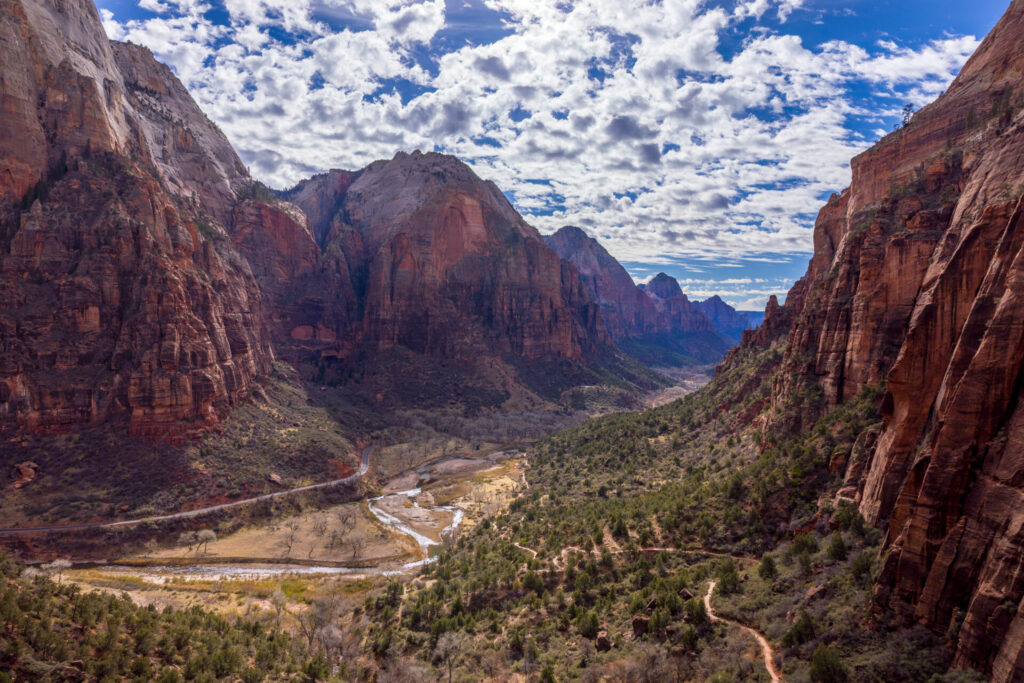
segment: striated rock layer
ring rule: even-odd
[[[590,297],[601,307],[602,317],[613,340],[630,352],[643,356],[643,350],[653,346],[680,353],[697,362],[709,363],[720,360],[730,345],[720,334],[712,321],[697,304],[690,302],[674,278],[662,273],[645,286],[637,287],[626,270],[594,239],[578,227],[566,226],[544,240],[563,259],[571,263],[577,269]],[[736,312],[718,299],[723,308],[715,311],[725,317]]]
[[[115,419],[127,419],[133,436],[176,440],[215,424],[225,407],[247,396],[254,382],[268,371],[273,354],[263,318],[262,295],[248,264],[232,246],[225,229],[240,195],[251,182],[224,136],[199,110],[172,73],[143,48],[108,42],[93,4],[88,0],[1,0],[0,5],[0,57],[4,86],[0,115],[0,291],[5,304],[0,313],[0,431],[55,431]]]
[[[467,166],[449,155],[412,153],[375,163],[356,173],[334,171],[305,181],[286,195],[312,217],[311,227],[326,256],[335,264],[325,276],[332,284],[349,290],[357,303],[344,309],[324,307],[324,318],[291,331],[292,338],[319,337],[321,328],[336,338],[337,344],[323,351],[343,358],[355,350],[385,350],[397,346],[422,354],[456,358],[509,355],[524,361],[555,358],[580,359],[610,343],[598,308],[589,298],[574,267],[560,260],[534,229],[522,219],[492,182],[479,180]]]
[[[822,208],[815,228],[814,255],[805,278],[792,289],[783,308],[775,304],[761,329],[744,333],[744,344],[766,345],[789,331],[785,358],[774,389],[774,406],[781,406],[808,376],[822,387],[826,406],[855,397],[864,387],[884,383],[883,422],[851,464],[847,476],[866,518],[886,530],[886,556],[876,587],[876,601],[940,632],[956,633],[956,664],[980,667],[999,681],[1024,680],[1024,427],[1024,409],[1019,401],[1024,370],[1024,53],[1024,0],[1016,0],[945,94],[913,117],[910,123],[852,161],[852,185]]]

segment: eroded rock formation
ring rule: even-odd
[[[570,262],[577,269],[590,297],[600,305],[602,316],[612,338],[626,350],[641,356],[652,346],[685,354],[689,359],[707,363],[720,360],[730,344],[720,336],[711,319],[695,304],[689,301],[673,277],[661,273],[645,286],[637,287],[626,270],[594,239],[577,227],[568,226],[545,238],[546,242],[563,259]],[[723,301],[722,306],[736,314]]]
[[[815,252],[806,276],[790,293],[783,308],[775,302],[762,329],[744,334],[745,343],[767,344],[789,326],[788,348],[775,387],[775,405],[781,405],[802,378],[811,377],[822,387],[826,406],[855,397],[865,386],[884,384],[883,421],[873,445],[850,461],[848,477],[865,518],[886,530],[886,556],[876,589],[876,601],[940,632],[957,632],[956,663],[986,669],[998,682],[1024,679],[1024,508],[1024,412],[1019,401],[1024,367],[1024,105],[1024,49],[1024,0],[1016,0],[946,93],[914,116],[910,123],[852,161],[852,186],[823,207],[815,228]]]
[[[313,229],[326,252],[333,252],[339,266],[334,272],[358,298],[358,307],[350,311],[346,330],[336,329],[338,338],[371,350],[399,346],[422,354],[469,358],[481,355],[509,355],[525,360],[549,358],[579,359],[609,342],[598,308],[586,294],[574,269],[546,246],[539,234],[520,217],[494,183],[479,180],[467,166],[449,155],[414,153],[375,163],[357,173],[331,172],[306,181],[286,195],[311,216]]]
[[[255,379],[266,373],[273,355],[263,320],[261,294],[248,264],[231,245],[224,228],[240,193],[251,182],[222,134],[203,116],[180,83],[143,48],[108,43],[95,8],[90,0],[4,0],[0,5],[0,58],[4,79],[0,145],[0,286],[5,304],[0,313],[0,421],[5,429],[46,431],[127,418],[132,435],[175,440],[215,423],[226,406],[247,396]]]

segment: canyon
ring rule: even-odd
[[[879,423],[861,436],[846,465],[844,494],[854,498],[865,518],[885,531],[885,559],[875,587],[875,605],[942,632],[956,633],[956,665],[981,667],[1000,682],[1024,678],[1024,622],[1017,608],[1024,596],[1021,568],[1024,555],[1020,385],[1024,348],[1024,320],[1021,315],[1022,197],[1024,190],[1024,56],[1018,44],[1024,29],[1024,2],[1016,0],[943,96],[852,162],[852,184],[821,210],[814,229],[814,254],[805,277],[793,287],[782,307],[773,297],[761,328],[743,334],[743,346],[762,347],[781,341],[785,349],[765,419],[769,424],[804,386],[820,386],[822,403],[797,418],[796,430],[808,429],[825,409],[855,398],[867,387],[884,387]]]
[[[356,171],[330,170],[278,193],[253,180],[221,130],[204,115],[172,72],[143,47],[108,41],[91,0],[0,0],[0,62],[5,92],[0,104],[0,332],[0,437],[8,444],[90,428],[121,432],[134,441],[180,447],[223,428],[240,406],[266,401],[266,382],[286,365],[307,391],[360,393],[370,404],[403,403],[427,409],[456,404],[468,414],[528,405],[567,411],[562,394],[603,381],[634,392],[660,385],[658,376],[642,366],[721,364],[717,377],[748,372],[741,385],[752,389],[769,376],[769,398],[743,409],[744,429],[809,432],[826,412],[879,391],[878,418],[846,451],[827,455],[842,485],[822,496],[850,501],[885,538],[871,603],[876,611],[951,637],[955,666],[979,668],[1000,682],[1024,679],[1024,410],[1019,401],[1024,371],[1024,227],[1024,0],[1016,0],[943,96],[853,161],[851,187],[831,197],[817,216],[808,271],[781,303],[773,295],[758,328],[717,297],[696,303],[664,272],[641,287],[597,241],[575,226],[545,237],[521,217],[499,188],[453,156],[405,151]],[[13,447],[7,469],[19,464],[19,491],[32,490],[38,466]],[[743,366],[752,354],[777,349],[773,373]],[[653,454],[654,436],[631,447]],[[401,387],[419,382],[421,394],[402,394]],[[285,400],[313,404],[308,392]]]
[[[441,154],[402,153],[356,172],[329,171],[278,195],[253,180],[222,132],[203,114],[173,73],[144,47],[106,40],[97,10],[89,0],[62,2],[4,0],[2,13],[4,90],[0,147],[0,288],[9,304],[0,314],[0,430],[15,440],[27,434],[67,433],[83,426],[125,425],[131,438],[182,444],[218,426],[231,409],[256,394],[275,360],[294,364],[308,381],[337,383],[368,375],[385,377],[367,392],[378,395],[399,377],[417,376],[423,357],[451,361],[453,381],[479,384],[473,404],[498,405],[509,398],[509,386],[527,384],[545,400],[608,371],[632,387],[656,386],[659,380],[634,366],[614,347],[603,316],[572,264],[558,257],[491,182],[482,181],[461,161]],[[726,347],[711,335],[705,360],[719,357]]]

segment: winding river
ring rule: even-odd
[[[457,506],[447,505],[420,505],[418,500],[423,492],[419,487],[407,490],[378,496],[368,501],[368,510],[379,522],[395,532],[409,537],[415,541],[420,551],[420,558],[398,566],[366,567],[343,567],[312,564],[308,565],[290,564],[200,564],[179,566],[169,565],[150,566],[144,569],[122,565],[110,565],[99,568],[104,572],[116,574],[122,573],[132,575],[154,583],[162,583],[170,578],[184,578],[200,580],[257,580],[268,577],[293,574],[300,575],[394,576],[412,573],[419,568],[437,560],[436,555],[431,555],[431,548],[442,543],[416,531],[410,523],[384,510],[378,503],[387,498],[404,499],[403,506],[434,513],[451,513],[451,522],[440,531],[440,538],[452,535],[463,521],[466,512]],[[363,466],[358,475],[365,473],[368,462],[369,449],[364,455]]]

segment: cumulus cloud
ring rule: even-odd
[[[658,263],[659,259],[756,257],[770,253],[808,253],[813,216],[825,196],[849,183],[848,160],[872,142],[860,131],[885,129],[906,101],[920,106],[943,90],[978,42],[973,37],[949,36],[914,48],[895,41],[864,45],[836,42],[813,46],[786,30],[804,0],[737,0],[722,8],[697,0],[633,3],[608,0],[474,0],[467,5],[494,28],[476,39],[448,16],[463,4],[434,0],[225,0],[226,22],[202,0],[143,0],[152,18],[124,21],[104,8],[103,21],[110,37],[145,44],[173,67],[205,111],[220,125],[258,177],[274,186],[287,187],[314,171],[333,167],[358,168],[400,150],[435,149],[457,154],[511,195],[518,209],[544,233],[568,223],[586,226],[621,260]],[[745,35],[726,50],[722,45],[742,24]],[[866,89],[875,94],[870,108],[857,99]]]

